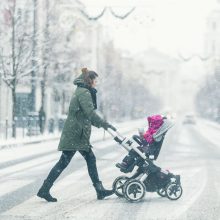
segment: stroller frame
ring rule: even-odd
[[[139,143],[134,139],[130,139],[125,137],[116,130],[116,131],[111,130],[107,128],[107,132],[112,136],[115,141],[128,151],[133,150],[140,156],[142,167],[146,168],[144,172],[140,172],[139,168],[130,178],[124,175],[116,178],[113,184],[113,189],[115,190],[115,194],[119,197],[123,197],[127,200],[131,202],[137,202],[141,200],[145,195],[146,191],[152,192],[156,192],[162,197],[166,197],[171,200],[176,200],[180,198],[182,194],[182,189],[181,185],[180,180],[174,178],[170,178],[165,187],[157,187],[157,189],[149,190],[145,183],[150,174],[148,168],[148,167],[154,163],[143,153],[138,149]],[[159,134],[157,136],[158,140],[162,139]],[[138,165],[138,162],[133,166]],[[132,197],[132,193],[134,194]]]

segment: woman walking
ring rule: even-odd
[[[77,150],[83,156],[86,161],[89,175],[91,179],[97,194],[97,199],[102,199],[113,194],[113,190],[107,190],[103,187],[102,183],[99,178],[96,165],[96,158],[91,148],[90,140],[91,130],[91,125],[99,128],[102,127],[105,129],[112,128],[110,129],[116,130],[113,126],[103,119],[96,114],[95,109],[97,109],[96,95],[97,91],[95,88],[98,75],[96,72],[87,70],[87,68],[83,68],[82,73],[79,77],[74,80],[74,83],[77,87],[73,95],[70,103],[68,116],[65,123],[60,140],[58,148],[59,151],[62,151],[62,154],[59,160],[51,170],[37,194],[37,196],[44,199],[49,202],[55,202],[58,200],[50,195],[50,189],[55,181],[66,167],[67,167]]]

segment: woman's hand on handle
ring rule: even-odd
[[[105,131],[106,130],[109,128],[113,130],[114,131],[118,130],[114,127],[114,126],[107,122],[106,123],[104,127]]]

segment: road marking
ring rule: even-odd
[[[17,190],[22,187],[29,184],[35,180],[22,180],[10,179],[8,180],[4,183],[0,185],[0,197],[8,193],[10,193]]]
[[[1,178],[5,175],[9,173],[13,174],[16,173],[20,172],[21,170],[21,172],[25,169],[31,168],[32,166],[39,165],[42,163],[58,158],[60,156],[57,154],[49,154],[51,155],[42,156],[41,158],[37,158],[30,161],[25,161],[21,163],[5,168],[1,170],[0,171],[0,176]]]

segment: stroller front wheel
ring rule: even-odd
[[[133,179],[135,180],[130,180],[126,182],[123,188],[123,192],[124,196],[126,199],[127,200],[133,202],[137,202],[141,200],[145,195],[145,193],[146,189],[144,184],[138,180]]]
[[[176,200],[178,199],[182,196],[183,190],[180,184],[172,183],[170,183],[166,188],[166,195],[168,199],[172,200]]]
[[[162,188],[158,190],[157,189],[157,194],[162,197],[166,197],[166,189]]]
[[[126,176],[120,176],[118,177],[117,177],[113,183],[113,187],[112,187],[116,195],[121,198],[124,197],[123,192],[123,187],[125,183],[129,178]]]

